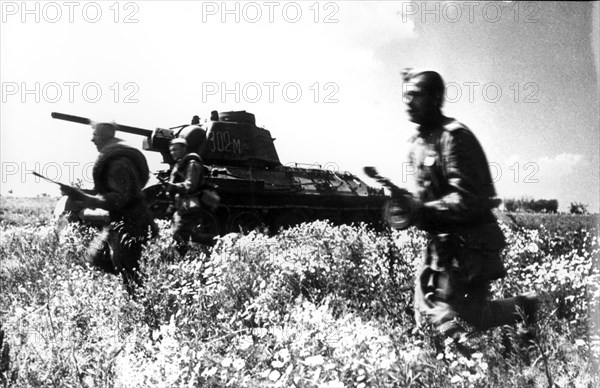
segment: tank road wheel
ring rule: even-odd
[[[263,219],[257,212],[249,210],[241,210],[243,211],[238,211],[233,214],[230,219],[228,231],[233,232],[240,232],[244,234],[248,233],[254,230],[261,230],[265,227],[265,223]]]
[[[212,212],[202,209],[198,215],[198,222],[192,232],[192,241],[203,244],[212,245],[214,237],[220,234],[220,224],[218,219],[216,215]]]

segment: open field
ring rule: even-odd
[[[4,225],[41,225],[49,223],[53,217],[53,210],[58,198],[46,196],[27,198],[12,197],[0,196],[0,222]]]
[[[523,326],[503,327],[476,335],[481,349],[469,358],[433,339],[429,330],[416,329],[412,315],[412,281],[425,239],[416,229],[378,233],[361,226],[333,226],[325,222],[304,224],[273,237],[252,233],[246,236],[232,234],[222,237],[207,255],[197,246],[185,261],[169,262],[170,225],[162,222],[160,236],[144,252],[145,285],[132,301],[118,277],[94,271],[84,261],[86,247],[96,231],[51,221],[53,199],[41,198],[29,200],[2,197],[0,229],[0,285],[0,322],[10,349],[10,362],[0,361],[0,386],[31,387],[364,387],[598,387],[600,271],[597,217],[514,215],[502,224],[509,244],[503,253],[509,276],[493,285],[494,297],[506,297],[535,288],[543,299],[534,342],[522,341]]]
[[[586,230],[597,229],[599,220],[598,214],[592,214],[580,215],[561,213],[556,214],[544,213],[517,213],[497,212],[498,219],[509,225],[527,229],[532,229],[539,230],[543,228],[553,232],[566,232],[576,230],[582,228]]]

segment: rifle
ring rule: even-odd
[[[379,174],[375,167],[371,166],[365,166],[363,169],[364,173],[386,187],[391,191],[391,200],[384,206],[384,218],[390,226],[399,229],[405,229],[409,227],[413,224],[413,218],[415,211],[416,203],[412,194],[406,189],[398,187],[387,178],[384,177]]]
[[[399,187],[394,184],[388,179],[379,175],[375,167],[367,166],[363,169],[366,175],[372,178],[389,189],[392,194],[392,201],[387,206],[385,217],[391,225],[398,224],[403,224],[407,222],[406,218],[410,218],[411,213],[414,209],[414,198],[412,194],[405,189]],[[483,206],[488,209],[492,209],[497,207],[501,204],[502,200],[496,197],[491,197],[483,200]],[[390,209],[390,207],[401,208],[400,212],[395,209]],[[398,228],[403,229],[403,227]]]
[[[36,176],[45,180],[49,182],[60,186],[61,190],[68,191],[66,192],[73,191],[79,191],[77,188],[55,181],[40,174],[35,171],[31,171],[32,175]]]
[[[387,178],[380,175],[375,167],[371,166],[365,166],[363,169],[364,173],[371,178],[376,180],[379,183],[386,187],[391,191],[392,197],[400,197],[408,195],[413,196],[407,189],[401,188],[397,186]]]
[[[76,201],[83,200],[87,194],[83,191],[75,187],[58,182],[46,177],[40,174],[35,171],[31,171],[32,175],[39,177],[51,183],[58,185],[60,188],[62,193],[67,196]]]

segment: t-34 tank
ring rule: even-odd
[[[282,165],[274,145],[274,140],[268,130],[256,126],[254,115],[245,111],[227,112],[218,113],[214,110],[205,129],[196,119],[195,124],[153,131],[120,125],[118,130],[145,136],[143,146],[144,150],[161,152],[165,162],[172,166],[172,161],[168,152],[169,141],[175,137],[187,138],[188,151],[199,153],[208,170],[207,184],[214,186],[220,198],[220,204],[214,209],[203,209],[199,217],[199,231],[212,235],[255,229],[267,229],[274,234],[279,228],[317,219],[328,219],[336,223],[367,222],[380,225],[382,217],[382,209],[389,198],[382,189],[370,187],[353,174],[318,168],[303,168],[296,165]],[[160,184],[147,186],[144,191],[157,218],[170,217],[167,209],[170,201]],[[52,113],[55,118],[84,123],[80,117]],[[169,170],[157,172],[158,177],[167,178]]]

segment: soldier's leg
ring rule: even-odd
[[[421,279],[422,278],[427,276],[422,274],[426,269],[422,267],[416,275],[415,287],[414,292],[414,314],[417,327],[422,327],[426,322],[426,317],[423,312],[429,307],[425,304],[424,295],[427,290],[423,290]]]
[[[460,309],[460,316],[479,330],[485,330],[498,326],[514,324],[522,320],[521,316],[525,316],[525,324],[534,323],[537,306],[537,297],[536,293],[524,294],[511,298],[490,300],[490,287],[489,282],[482,282],[468,287],[464,305]]]
[[[123,270],[121,274],[125,285],[129,294],[132,294],[135,287],[139,287],[143,285],[139,264],[143,248],[142,244],[136,242],[127,247],[123,251],[126,252],[126,259],[123,264]]]
[[[117,272],[112,263],[109,242],[109,236],[110,232],[108,226],[102,230],[100,234],[94,238],[89,247],[87,253],[87,260],[91,265],[100,269],[106,272],[116,274]]]
[[[113,265],[121,275],[124,283],[129,293],[131,294],[135,286],[141,286],[141,277],[139,271],[139,262],[141,258],[142,248],[142,238],[127,238],[130,237],[112,230],[109,234],[109,245],[111,249],[111,258]]]
[[[173,237],[175,244],[175,249],[177,250],[181,257],[185,256],[190,247],[190,221],[188,216],[180,213],[181,212],[175,212],[173,216],[173,222],[172,227],[173,233]]]
[[[417,286],[415,290],[415,317],[418,325],[422,325],[426,321],[431,323],[442,335],[450,337],[458,337],[472,330],[459,317],[459,307],[462,303],[462,292],[459,288],[456,277],[457,275],[451,272],[442,272],[434,271],[426,265],[420,272],[417,277]]]
[[[538,299],[535,293],[525,294],[510,298],[492,300],[487,302],[482,312],[481,325],[482,330],[504,325],[508,325],[523,321],[525,319],[524,324],[529,325],[535,322]]]
[[[457,315],[453,308],[452,300],[454,291],[451,289],[455,282],[451,282],[449,273],[432,270],[431,263],[439,258],[434,242],[430,242],[425,249],[423,253],[421,267],[416,277],[415,300],[415,318],[418,325],[428,322],[445,334],[446,326],[440,326],[447,322],[452,321]]]
[[[216,235],[202,231],[201,226],[202,213],[200,211],[189,213],[187,220],[187,227],[189,231],[191,241],[199,244],[211,246],[215,244],[214,237]]]

